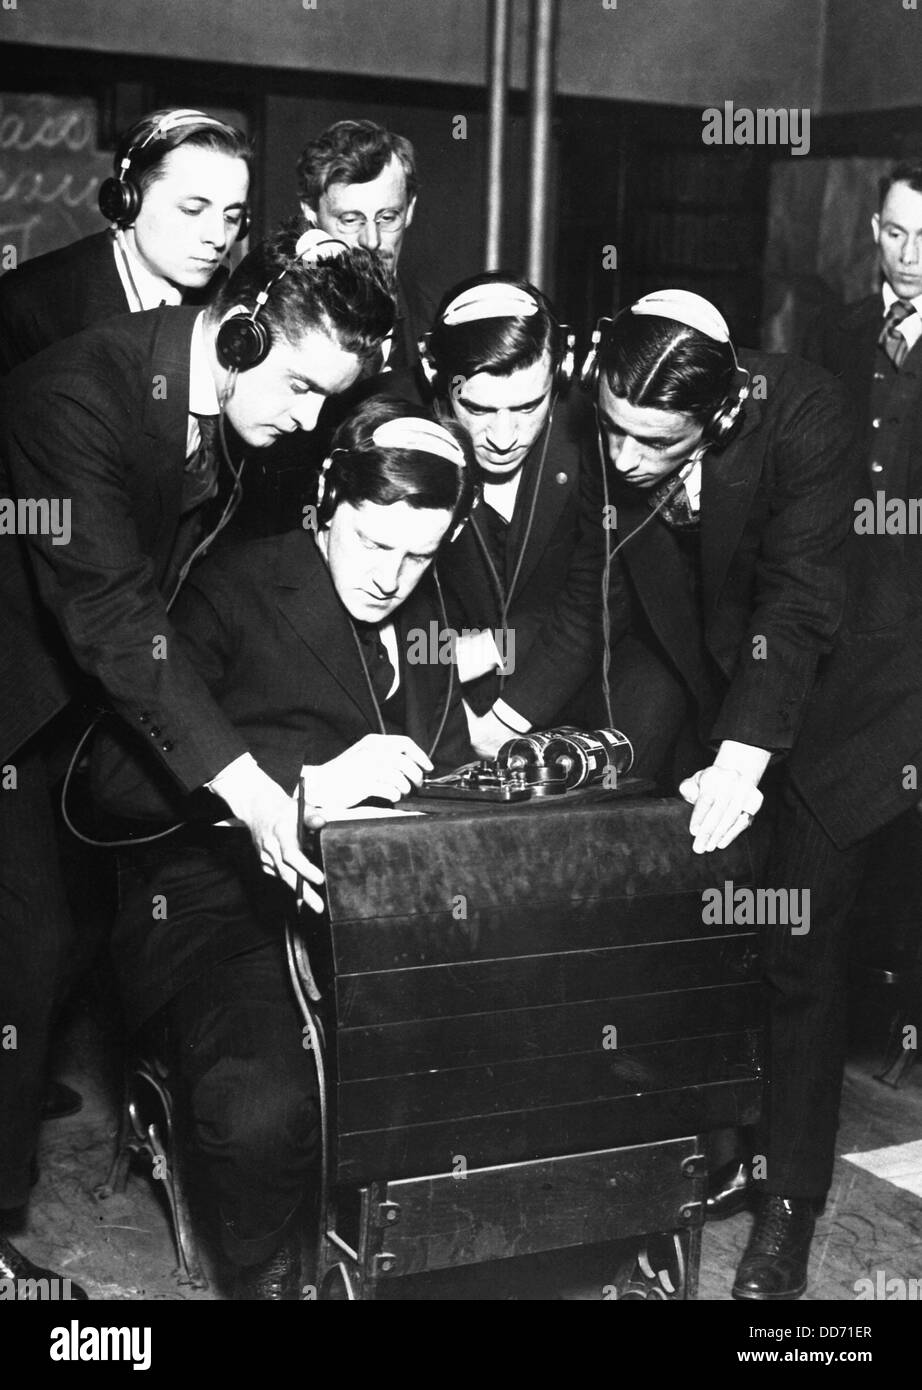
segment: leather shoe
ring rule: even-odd
[[[755,1223],[738,1269],[732,1292],[735,1299],[764,1301],[779,1300],[792,1300],[800,1297],[806,1289],[808,1258],[815,1225],[815,1207],[812,1199],[763,1195],[758,1199]]]
[[[268,1259],[238,1272],[232,1295],[235,1300],[278,1301],[297,1301],[299,1297],[301,1268],[300,1247],[292,1238],[288,1238]]]
[[[88,1296],[84,1289],[66,1277],[61,1276],[49,1269],[35,1265],[4,1237],[0,1234],[0,1284],[3,1288],[3,1297],[14,1301],[59,1300],[88,1301]]]
[[[714,1172],[709,1178],[705,1217],[706,1221],[717,1221],[730,1217],[747,1208],[752,1200],[749,1165],[744,1162],[727,1164]]]
[[[46,1120],[66,1117],[79,1112],[83,1105],[83,1098],[77,1091],[57,1080],[50,1080],[47,1086],[42,1109],[42,1119]]]

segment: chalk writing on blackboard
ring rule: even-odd
[[[0,265],[5,269],[103,228],[96,204],[98,185],[111,171],[111,156],[97,150],[97,113],[91,99],[62,98],[48,94],[0,93]]]

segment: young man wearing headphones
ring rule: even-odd
[[[182,651],[207,683],[227,720],[279,785],[293,794],[302,778],[306,800],[328,815],[372,798],[397,803],[431,770],[446,771],[472,758],[454,667],[411,661],[409,633],[441,620],[437,585],[428,583],[450,537],[464,524],[474,499],[477,469],[465,431],[453,423],[441,424],[411,403],[381,397],[368,400],[339,428],[321,475],[316,530],[300,529],[223,552],[194,571],[173,611]],[[220,1246],[229,1262],[233,1297],[276,1301],[299,1296],[300,1216],[318,1164],[317,1082],[288,977],[281,926],[290,911],[290,896],[264,874],[243,830],[202,825],[135,853],[112,943],[130,1023],[169,1063],[191,1117],[190,1139]],[[171,906],[165,920],[152,923],[150,903],[160,893]],[[117,768],[108,790],[117,799],[120,776]]]
[[[603,538],[599,465],[582,443],[574,420],[560,403],[573,371],[572,337],[543,295],[525,282],[500,274],[484,274],[461,283],[447,293],[426,344],[423,363],[443,416],[454,419],[469,431],[485,480],[483,495],[464,534],[448,550],[440,567],[454,630],[472,629],[481,635],[461,636],[457,646],[459,676],[464,685],[473,745],[481,756],[495,756],[501,745],[516,734],[557,723],[599,662],[601,650],[600,594]]]
[[[611,537],[614,606],[611,697],[620,725],[635,743],[635,765],[644,775],[663,776],[672,753],[682,775],[681,794],[695,806],[690,825],[695,853],[724,847],[751,823],[763,800],[758,786],[769,763],[793,747],[821,657],[830,650],[844,602],[843,549],[849,510],[840,484],[850,443],[839,390],[826,373],[785,357],[734,350],[723,316],[706,300],[684,290],[666,290],[647,295],[613,320],[600,320],[582,375],[585,387],[595,393],[601,444],[611,469],[609,488],[618,530]]]
[[[632,740],[641,774],[682,777],[679,791],[693,806],[689,827],[697,854],[724,847],[750,825],[764,803],[760,785],[771,762],[784,766],[798,739],[822,661],[830,652],[845,606],[845,545],[850,522],[850,433],[842,390],[825,372],[792,358],[734,350],[725,321],[710,302],[679,289],[648,294],[614,320],[600,320],[582,378],[596,396],[601,445],[612,468],[609,494],[618,519],[612,540],[614,610],[611,694],[615,720]],[[791,1180],[787,1166],[769,1154],[766,1181],[760,1185],[755,1225],[733,1291],[742,1299],[792,1298],[804,1291],[814,1206]],[[708,1217],[728,1216],[747,1200],[748,1166],[734,1163],[712,1185]],[[763,959],[768,966],[779,951],[807,956],[823,929],[793,935],[788,926],[763,929]],[[812,1059],[794,1056],[789,1032],[786,1051],[772,1048],[766,1106],[771,1115],[794,1067],[807,1071]],[[774,848],[765,880],[787,891],[802,889],[803,876]],[[785,839],[785,810],[777,797],[768,808],[779,844]],[[754,1152],[767,1153],[766,1141],[756,1137]]]
[[[115,315],[168,305],[207,303],[220,281],[219,266],[234,242],[246,235],[250,150],[246,137],[237,129],[200,111],[182,108],[156,111],[142,118],[123,135],[116,150],[113,175],[99,189],[99,206],[112,228],[37,258],[0,277],[0,373],[6,373],[49,345]]]
[[[313,428],[324,398],[351,385],[393,323],[393,306],[383,269],[369,252],[344,248],[316,230],[300,238],[285,228],[248,254],[208,310],[166,309],[118,317],[54,347],[12,372],[0,392],[0,495],[31,502],[21,533],[0,535],[0,604],[7,623],[7,656],[0,679],[0,759],[4,776],[0,807],[0,1020],[18,1029],[18,1048],[0,1052],[0,1209],[20,1207],[27,1199],[49,1013],[65,947],[60,926],[67,917],[53,836],[47,761],[56,741],[56,716],[76,698],[111,706],[181,789],[209,786],[249,828],[265,868],[293,888],[301,875],[308,904],[317,909],[319,873],[301,854],[290,796],[257,764],[176,642],[167,608],[194,559],[226,521],[239,493],[239,469],[222,448],[224,419],[248,448],[264,448],[282,433]],[[233,487],[220,515],[204,520],[223,463],[233,472]],[[0,1257],[27,1278],[29,1265],[0,1238]],[[53,532],[41,519],[54,513],[60,523]]]

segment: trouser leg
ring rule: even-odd
[[[787,784],[779,795],[771,855],[765,881],[773,887],[801,893],[800,903],[809,902],[809,917],[794,931],[790,924],[763,928],[762,953],[769,1008],[768,1083],[765,1110],[755,1137],[755,1152],[765,1156],[764,1191],[777,1196],[823,1199],[831,1183],[847,1035],[848,920],[867,862],[866,842],[844,851],[835,846],[792,785]]]
[[[41,735],[6,766],[15,768],[15,783],[0,790],[0,1210],[21,1207],[28,1198],[30,1165],[35,1151],[44,1089],[50,1027],[67,954],[72,942],[72,926],[61,870],[42,739]],[[2,780],[9,783],[12,775],[6,771]]]
[[[312,1054],[304,1045],[301,1020],[294,1001],[280,939],[225,961],[185,989],[159,1014],[156,1023],[178,1075],[202,1192],[207,1192],[220,1241],[226,1257],[240,1268],[254,1265],[270,1256],[287,1234],[315,1178],[319,1155],[319,1126],[316,1076]]]

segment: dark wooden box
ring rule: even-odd
[[[352,1185],[461,1172],[664,1141],[755,1120],[759,1107],[761,1016],[754,927],[703,922],[703,890],[755,883],[749,836],[722,852],[699,857],[691,853],[687,804],[672,799],[544,802],[491,808],[427,804],[426,817],[329,825],[320,837],[328,885],[331,957],[326,974],[332,1036],[328,1052],[333,1142],[331,1182]]]

